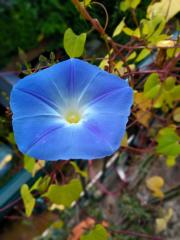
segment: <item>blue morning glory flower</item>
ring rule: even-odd
[[[90,64],[84,61],[76,59],[70,59],[54,65],[46,69],[25,77],[16,84],[11,93],[10,104],[13,114],[13,126],[16,142],[21,152],[36,158],[47,160],[70,159],[93,159],[103,157],[110,155],[119,148],[120,142],[123,137],[130,112],[130,108],[132,104],[132,91],[127,82],[114,75],[102,70],[96,66]]]

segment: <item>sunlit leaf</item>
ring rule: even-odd
[[[156,44],[157,47],[162,48],[174,47],[176,43],[174,40],[160,40],[162,41],[158,41]]]
[[[35,204],[35,199],[31,193],[27,184],[23,184],[20,191],[22,199],[24,204],[26,216],[29,217],[30,217],[34,208]]]
[[[164,179],[162,177],[158,176],[154,176],[149,178],[146,180],[146,185],[149,190],[151,190],[154,196],[159,198],[163,198],[164,196],[164,194],[161,189],[164,185]]]
[[[82,191],[82,186],[79,179],[73,179],[67,184],[61,186],[59,185],[54,184],[50,185],[50,186],[47,193],[44,194],[45,198],[46,197],[52,202],[56,204],[64,205],[66,207],[70,207],[73,201],[75,201],[79,198],[80,194]]]
[[[151,52],[152,51],[146,48],[145,48],[142,50],[141,51],[135,60],[135,62],[140,62],[141,61],[148,56]]]
[[[113,33],[113,37],[117,36],[118,35],[122,32],[123,28],[125,25],[125,18],[123,18],[119,24],[118,24]]]
[[[147,10],[147,16],[151,18],[152,18],[158,15],[161,16],[165,17],[166,21],[168,21],[177,14],[180,10],[180,0],[162,0],[160,1],[155,3],[149,6]]]
[[[158,94],[161,87],[159,76],[157,73],[153,73],[149,75],[144,85],[144,96],[150,99],[154,99],[157,95]]]
[[[128,55],[127,61],[129,61],[135,58],[137,54],[134,50],[129,56]]]
[[[92,239],[97,240],[108,240],[108,233],[104,227],[102,225],[98,224],[97,224],[93,230],[92,230],[88,233],[81,236],[80,240],[94,240]]]
[[[69,56],[70,57],[79,57],[83,54],[85,42],[86,40],[86,33],[83,33],[79,35],[77,35],[73,32],[71,28],[69,28],[65,31],[64,38],[64,47],[66,52]]]

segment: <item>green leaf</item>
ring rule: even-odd
[[[98,224],[97,224],[93,230],[92,230],[88,233],[81,236],[80,240],[108,240],[109,238],[108,233],[104,227],[102,225]]]
[[[127,27],[124,27],[123,30],[124,33],[129,36],[133,36],[139,38],[140,38],[140,30],[141,29],[137,28],[134,30],[131,29]]]
[[[168,156],[166,160],[166,165],[169,167],[173,167],[176,163],[176,157],[174,156]]]
[[[151,50],[145,48],[145,49],[142,50],[137,57],[135,61],[136,62],[140,62],[141,61],[148,56],[151,52]]]
[[[85,6],[88,6],[91,2],[91,0],[84,0]]]
[[[71,28],[69,28],[65,31],[64,38],[64,47],[66,52],[71,58],[75,57],[79,57],[83,54],[85,42],[86,40],[86,33],[83,33],[79,35],[77,35],[73,32]]]
[[[130,8],[130,4],[129,1],[126,0],[126,1],[121,2],[120,5],[120,10],[124,12]]]
[[[165,80],[163,85],[165,89],[165,90],[169,91],[173,89],[175,85],[176,79],[176,78],[169,76],[171,77],[166,78],[166,80]]]
[[[53,184],[49,186],[48,192],[43,195],[48,198],[52,202],[56,204],[60,204],[65,206],[66,207],[70,207],[73,201],[75,201],[79,198],[80,194],[82,191],[82,186],[79,179],[73,179],[67,184],[62,186]]]
[[[113,37],[114,37],[120,34],[122,31],[125,25],[125,18],[123,18],[119,24],[118,24],[113,33]]]
[[[146,98],[153,99],[157,96],[160,90],[161,86],[159,76],[157,73],[152,73],[147,79],[144,85],[144,95]]]
[[[33,185],[30,190],[32,191],[34,190],[38,190],[40,194],[41,192],[41,194],[44,193],[46,190],[47,192],[48,187],[50,183],[51,179],[49,176],[44,176],[46,177],[41,178],[43,177],[38,178],[38,179]]]
[[[173,96],[173,100],[179,100],[180,98],[180,85],[177,86],[177,84],[171,91],[171,95]]]
[[[131,8],[136,9],[136,7],[140,4],[141,0],[131,0]]]
[[[127,61],[129,61],[135,58],[137,54],[134,50],[129,56],[127,59]]]
[[[29,173],[30,171],[31,175],[34,169],[35,163],[35,159],[29,156],[25,155],[24,158],[24,167]]]
[[[164,128],[159,131],[157,138],[158,145],[157,145],[156,149],[158,153],[163,154],[169,156],[178,156],[176,155],[180,154],[180,146],[179,142],[180,138],[177,134],[174,128],[166,127],[168,128]]]
[[[23,184],[20,191],[22,199],[24,204],[26,216],[29,217],[30,217],[34,208],[35,204],[35,199],[31,193],[27,184]]]
[[[84,169],[84,171],[79,168],[75,161],[72,161],[70,162],[71,164],[74,168],[76,172],[77,173],[82,176],[86,178],[88,177],[87,173]]]
[[[121,11],[125,11],[129,9],[129,8],[136,9],[136,7],[140,4],[141,0],[126,0],[120,3],[120,9]]]
[[[8,141],[13,145],[15,145],[16,144],[14,136],[14,133],[12,132],[10,132],[7,138]]]

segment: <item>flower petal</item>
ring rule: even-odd
[[[83,91],[80,96],[79,99],[82,105],[83,104],[89,103],[89,102],[98,97],[109,93],[119,89],[123,89],[129,86],[127,82],[114,75],[101,70],[97,75],[95,75],[93,79]]]
[[[125,116],[129,116],[130,112],[130,108],[132,104],[133,98],[133,93],[131,88],[129,87],[125,87],[127,88],[118,89],[110,91],[99,96],[98,96],[91,101],[87,104],[86,111],[88,111],[98,113],[110,113]]]

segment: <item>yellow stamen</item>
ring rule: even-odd
[[[66,120],[67,122],[72,124],[73,123],[78,123],[79,122],[81,117],[79,113],[75,112],[69,112],[66,117]]]

